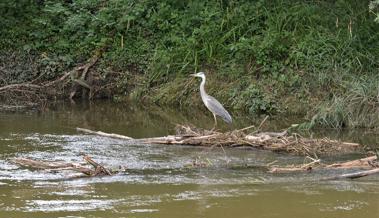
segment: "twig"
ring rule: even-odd
[[[260,129],[268,118],[269,118],[268,114],[260,124],[257,129],[258,132]]]
[[[262,121],[258,127],[252,134],[257,133],[261,128],[265,122],[269,117],[268,114]]]
[[[305,164],[301,167],[304,169],[309,169],[309,167],[315,164],[319,164],[321,160],[317,159],[318,160],[313,160],[312,162]]]
[[[240,129],[236,130],[236,132],[240,132],[253,128],[255,128],[255,125],[253,125]]]

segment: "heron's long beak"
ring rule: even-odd
[[[195,77],[198,75],[195,73],[194,74],[190,74],[190,76]]]

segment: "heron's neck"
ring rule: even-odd
[[[205,85],[206,79],[205,77],[201,77],[202,79],[202,81],[200,85],[200,92],[205,95],[206,95],[205,89]]]

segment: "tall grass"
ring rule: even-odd
[[[172,99],[171,105],[180,98],[180,105],[189,93],[170,91],[180,89],[173,82],[191,72],[202,70],[212,72],[212,76],[220,81],[234,81],[235,86],[227,90],[220,90],[215,93],[231,107],[244,110],[250,113],[273,113],[286,110],[284,98],[289,95],[301,102],[314,103],[308,99],[317,98],[324,102],[311,114],[315,116],[312,123],[325,124],[336,127],[362,125],[358,116],[365,116],[368,123],[376,119],[370,115],[373,103],[372,96],[377,86],[368,83],[376,75],[379,67],[379,26],[375,21],[375,15],[369,11],[369,0],[323,1],[283,0],[261,1],[241,0],[216,0],[208,1],[196,0],[190,1],[168,0],[91,0],[61,1],[53,0],[37,1],[22,0],[0,2],[0,25],[7,28],[0,28],[0,48],[21,50],[26,53],[36,54],[43,67],[53,69],[42,75],[41,80],[59,76],[65,69],[88,59],[98,48],[105,48],[103,55],[97,66],[104,72],[114,71],[121,72],[119,86],[136,86],[130,81],[137,81],[130,77],[138,77],[138,86],[147,93],[153,88],[157,97],[166,92],[172,95],[161,99]],[[217,81],[208,85],[218,86]],[[20,75],[20,79],[29,77]]]
[[[348,83],[344,85],[345,93],[333,94],[332,98],[326,101],[321,104],[312,112],[313,116],[309,122],[302,126],[309,128],[316,126],[325,126],[334,128],[353,127],[364,127],[373,128],[379,126],[379,75],[377,75],[372,78],[366,78]]]

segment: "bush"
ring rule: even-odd
[[[354,81],[368,80],[377,74],[379,51],[379,25],[374,21],[377,16],[377,0],[371,1],[367,0],[309,1],[296,0],[292,1],[275,0],[271,1],[229,0],[216,1],[144,0],[75,0],[22,0],[0,2],[0,35],[0,47],[4,50],[16,50],[35,55],[43,80],[58,76],[68,68],[85,61],[100,49],[104,50],[100,63],[97,67],[105,69],[98,72],[118,71],[120,76],[118,87],[135,80],[147,92],[152,86],[158,90],[152,94],[160,96],[159,89],[174,95],[183,95],[187,93],[166,91],[171,88],[175,90],[181,88],[171,86],[173,81],[191,72],[205,70],[218,73],[213,74],[214,78],[224,78],[237,81],[238,88],[226,93],[219,93],[226,101],[229,96],[231,106],[252,112],[274,113],[283,109],[283,96],[289,95],[301,98],[299,102],[313,98],[322,99],[324,108],[336,108],[350,101],[344,92],[349,89],[344,84],[354,84]],[[318,120],[344,120],[347,116],[321,112]],[[183,100],[183,96],[169,96],[161,99]],[[141,77],[144,79],[131,79],[130,77]],[[24,75],[19,81],[29,77]],[[338,121],[335,126],[343,125]],[[370,104],[363,100],[361,104]],[[123,93],[127,88],[121,88]]]

